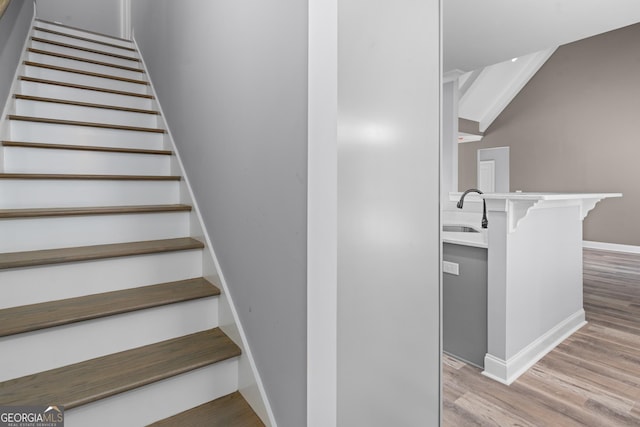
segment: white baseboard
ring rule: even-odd
[[[509,385],[536,363],[559,344],[587,323],[585,319],[585,311],[581,309],[573,314],[513,356],[506,361],[487,353],[484,360],[484,370],[482,374],[492,379],[504,384]]]
[[[629,245],[609,243],[601,242],[587,241],[583,241],[583,247],[585,248],[610,251],[629,253],[640,254],[640,246]]]

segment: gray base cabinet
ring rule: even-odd
[[[487,350],[487,249],[448,243],[443,243],[443,260],[457,264],[459,275],[443,272],[443,347],[445,352],[480,368],[484,368],[484,360]]]

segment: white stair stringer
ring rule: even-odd
[[[243,354],[64,411],[67,426],[145,425],[239,390],[268,427],[276,425],[246,339],[179,158],[151,84],[142,61],[135,43],[35,19],[33,25],[50,31],[32,29],[16,72],[16,79],[0,125],[0,159],[0,210],[62,208],[115,207],[186,204],[192,210],[125,213],[77,214],[15,216],[10,212],[0,219],[0,310],[118,291],[130,291],[142,287],[204,277],[221,289],[221,295],[179,302],[55,326],[0,336],[0,351],[7,359],[0,371],[1,382],[148,345],[219,327],[241,347]],[[182,249],[84,260],[59,259],[39,265],[27,263],[12,267],[7,261],[30,251],[46,251],[87,246],[155,241],[192,237],[205,244],[204,249]],[[15,99],[15,95],[46,99]],[[159,110],[159,114],[129,110]],[[43,352],[42,348],[56,348],[55,353]],[[76,105],[72,103],[88,103],[101,105]]]

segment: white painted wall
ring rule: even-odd
[[[110,35],[120,37],[122,33],[121,24],[122,20],[121,15],[122,0],[36,0],[38,17],[46,20],[59,22],[63,24]]]
[[[33,13],[33,8],[32,3],[25,1],[15,1],[10,3],[0,21],[0,105],[4,106],[13,81],[28,31]]]
[[[241,0],[232,2],[148,0],[133,0],[132,5],[133,34],[140,47],[194,192],[272,407],[278,427],[298,427],[306,424],[306,311],[307,97],[308,8],[306,3],[293,0]]]
[[[338,326],[338,425],[342,427],[435,426],[439,424],[440,326],[439,152],[440,148],[440,5],[438,0],[422,1],[340,0],[338,7]]]

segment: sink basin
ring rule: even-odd
[[[443,225],[442,230],[444,232],[463,232],[478,233],[479,231],[473,227],[457,225]]]

